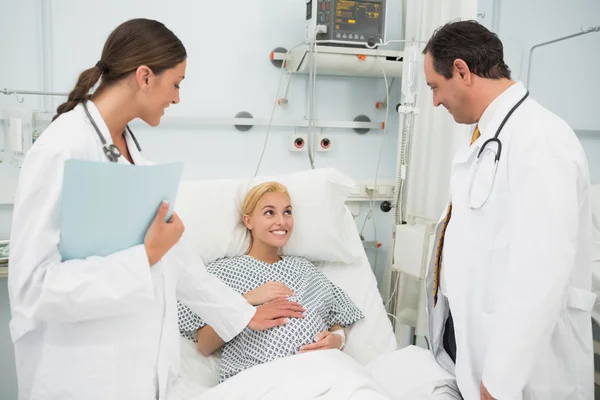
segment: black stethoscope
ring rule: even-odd
[[[469,207],[473,210],[483,207],[489,198],[493,186],[502,149],[502,143],[498,137],[505,124],[513,113],[525,100],[530,95],[528,90],[525,95],[515,104],[504,118],[498,128],[494,136],[483,143],[477,155],[477,159],[474,166],[467,196],[467,200]],[[495,143],[497,147],[494,159],[494,171],[491,184],[488,190],[487,195],[480,204],[474,205],[471,200],[471,194],[476,173],[479,165],[480,157],[486,148],[490,143]]]
[[[102,143],[104,153],[110,162],[116,163],[121,155],[122,155],[119,149],[113,144],[108,144],[105,139],[88,110],[86,103],[84,101],[83,107],[88,118],[94,128],[100,139]],[[133,140],[139,152],[141,152],[141,148],[136,138],[127,124],[126,128]]]

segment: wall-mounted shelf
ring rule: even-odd
[[[294,49],[289,53],[285,62],[285,68],[289,73],[310,74],[311,70],[312,59],[314,55],[316,62],[316,69],[317,75],[327,75],[357,77],[383,78],[383,70],[389,78],[402,76],[403,58],[403,51],[369,49],[316,45],[316,53],[311,53],[311,46],[307,44]],[[272,51],[271,60],[283,61],[286,56],[286,52]]]

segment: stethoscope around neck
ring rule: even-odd
[[[494,136],[483,143],[477,155],[477,159],[473,168],[467,195],[467,202],[470,209],[474,210],[482,208],[488,200],[494,184],[499,160],[501,156],[502,148],[502,143],[498,137],[504,126],[513,113],[525,100],[530,95],[528,90],[525,95],[515,104],[504,118],[496,131]],[[494,157],[494,169],[491,183],[487,192],[487,195],[481,203],[474,204],[472,201],[472,191],[475,177],[479,167],[480,157],[486,149],[486,147],[491,144],[496,144],[497,150]]]
[[[104,153],[110,162],[116,163],[122,155],[119,149],[112,143],[108,144],[104,137],[91,115],[87,107],[86,101],[82,104],[86,114],[90,122],[94,128],[102,143],[102,146]],[[127,124],[126,128],[133,140],[139,152],[141,152],[141,148],[136,138]]]

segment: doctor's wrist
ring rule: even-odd
[[[254,303],[251,292],[246,292],[248,293],[244,293],[242,296],[250,305],[254,306],[259,305]]]
[[[150,267],[152,267],[159,262],[162,257],[158,253],[158,252],[146,244],[145,243],[145,248]]]

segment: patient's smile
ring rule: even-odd
[[[270,232],[277,236],[284,236],[288,233],[287,232],[286,230],[275,230]]]

